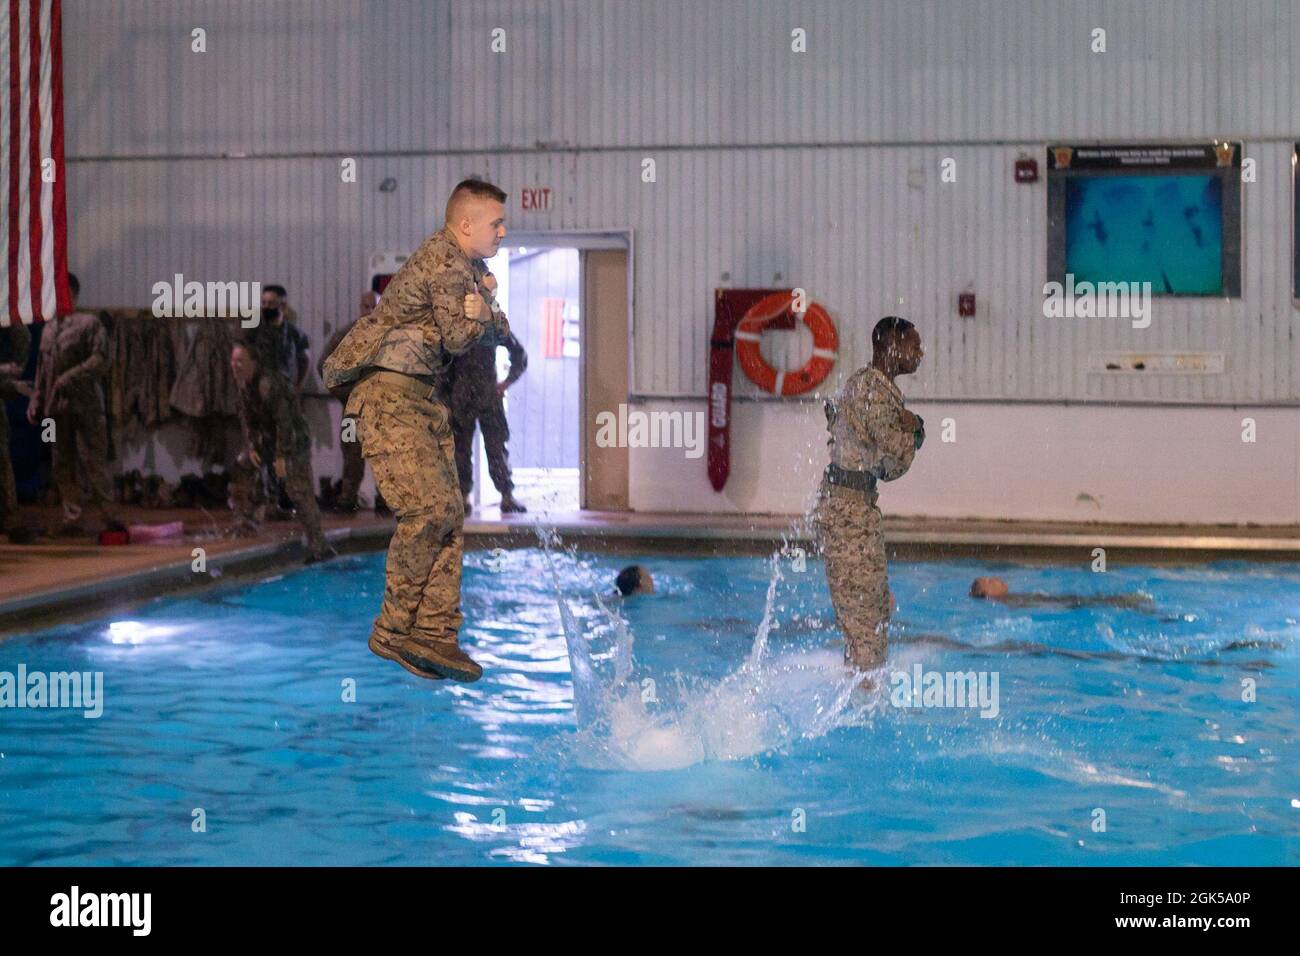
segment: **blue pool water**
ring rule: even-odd
[[[466,556],[463,642],[487,671],[476,685],[425,682],[368,653],[365,637],[382,590],[382,554],[352,556],[248,585],[150,603],[126,616],[67,626],[0,642],[0,670],[99,671],[104,674],[104,715],[91,720],[72,710],[0,709],[0,864],[1294,864],[1299,862],[1300,566],[1232,563],[1186,568],[1041,568],[971,562],[899,563],[891,569],[899,636],[873,695],[845,676],[820,564],[750,558],[649,557],[659,593],[619,603],[605,599],[622,558],[533,549]],[[892,673],[996,672],[996,716],[967,707],[896,707]],[[1154,608],[1012,609],[967,598],[971,578],[996,572],[1022,591],[1150,594]],[[567,642],[574,641],[577,708]],[[1255,701],[1243,701],[1243,680],[1254,681]],[[202,809],[207,831],[195,832],[195,809]]]

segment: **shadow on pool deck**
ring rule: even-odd
[[[194,511],[123,508],[123,519],[127,524],[185,521],[185,537],[170,543],[99,546],[94,538],[48,539],[26,546],[0,544],[0,634],[32,630],[63,620],[96,615],[166,593],[213,585],[301,562],[303,551],[297,522],[270,522],[256,538],[230,538],[231,516]],[[1300,561],[1300,526],[1200,526],[1132,525],[886,517],[885,526],[891,558],[902,560],[971,557],[987,560],[1058,563],[1091,561],[1093,548],[1106,548],[1108,560],[1132,563],[1183,563],[1230,558]],[[467,548],[532,547],[539,543],[533,529],[539,521],[587,550],[631,553],[768,554],[783,541],[806,541],[807,523],[794,516],[583,512],[502,516],[495,507],[468,517],[465,528]],[[364,512],[354,517],[325,516],[326,534],[340,553],[383,549],[395,523]],[[52,509],[23,509],[30,523],[48,526],[56,515]],[[203,548],[206,571],[193,571],[194,548]]]

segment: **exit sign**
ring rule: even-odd
[[[549,187],[541,187],[539,188],[525,188],[520,191],[522,209],[530,211],[550,211],[553,207],[553,190]]]

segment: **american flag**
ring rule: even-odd
[[[0,294],[6,296],[0,324],[42,321],[72,308],[67,272],[60,0],[0,0],[0,69],[8,82],[8,93],[0,97],[0,237]]]

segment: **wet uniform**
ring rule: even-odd
[[[380,492],[399,520],[388,549],[384,601],[372,631],[372,641],[387,646],[454,642],[463,619],[460,608],[464,505],[457,478],[450,414],[443,397],[448,357],[461,354],[480,341],[499,342],[510,333],[504,315],[492,312],[493,299],[481,283],[485,271],[464,252],[446,227],[433,234],[412,254],[389,283],[376,309],[357,323],[325,361],[325,385],[332,389],[357,380],[344,412],[357,421],[364,457],[369,462]],[[488,306],[473,320],[464,311],[463,297],[478,290]]]
[[[80,468],[87,477],[90,502],[106,525],[115,521],[112,509],[112,484],[109,473],[106,407],[101,384],[106,378],[108,367],[108,335],[99,317],[80,311],[50,320],[42,331],[32,402],[38,424],[45,416],[54,419],[55,431],[52,453],[53,478],[61,496],[65,523],[74,526],[82,516],[81,495],[77,474]]]
[[[238,404],[244,447],[237,457],[232,475],[232,497],[242,526],[248,530],[258,530],[264,517],[268,496],[265,470],[279,458],[285,461],[285,489],[307,534],[309,554],[318,557],[327,552],[328,546],[322,531],[319,510],[314,494],[310,455],[310,435],[297,395],[284,377],[275,370],[265,371],[260,366],[252,381],[239,388]],[[254,450],[261,462],[260,467],[251,460]]]
[[[888,586],[886,560],[876,482],[896,480],[907,471],[924,438],[923,424],[915,432],[905,427],[903,397],[897,387],[880,371],[869,365],[853,374],[835,399],[825,403],[831,460],[819,490],[814,519],[836,617],[845,638],[846,662],[862,670],[879,667],[885,661],[893,599]]]

